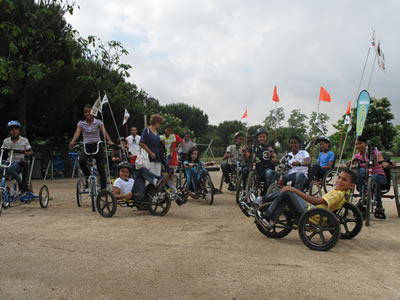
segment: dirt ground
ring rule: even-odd
[[[163,217],[155,217],[146,212],[118,207],[115,217],[105,218],[91,211],[88,196],[84,197],[84,207],[77,207],[75,199],[75,179],[47,181],[52,199],[47,209],[41,209],[38,202],[3,210],[0,219],[0,299],[243,299],[335,299],[400,299],[400,223],[393,200],[384,200],[388,218],[384,220],[373,219],[370,227],[364,227],[359,235],[353,240],[340,240],[336,247],[327,252],[311,251],[302,243],[296,230],[281,240],[269,239],[260,233],[251,219],[244,216],[235,203],[234,194],[225,190],[223,194],[216,195],[214,205],[209,206],[198,200],[193,200],[181,207],[173,203],[169,213]],[[214,183],[219,183],[219,173],[213,173]],[[35,181],[36,192],[43,182]]]

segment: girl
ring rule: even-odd
[[[199,182],[201,175],[208,175],[208,171],[204,168],[200,167],[204,164],[199,158],[199,151],[197,147],[192,147],[189,151],[186,159],[184,162],[186,177],[187,181],[187,185],[186,190],[187,188],[188,193],[192,198],[196,199],[199,197],[198,190],[199,186]],[[190,191],[193,190],[194,194]]]

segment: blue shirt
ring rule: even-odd
[[[140,143],[142,143],[146,144],[149,149],[156,155],[156,159],[152,159],[150,155],[149,156],[150,162],[161,162],[160,154],[161,150],[161,141],[160,136],[157,132],[156,136],[149,128],[144,128],[144,129],[142,133]]]
[[[185,159],[184,164],[197,163],[198,165],[199,166],[189,167],[185,166],[185,171],[187,179],[190,180],[190,175],[192,174],[196,174],[197,180],[199,180],[201,175],[201,172],[198,172],[199,168],[203,163],[201,160],[196,161],[198,162],[194,162],[186,160]]]
[[[321,152],[320,153],[318,159],[319,164],[321,167],[325,167],[328,166],[330,161],[334,161],[335,159],[335,154],[333,152],[329,150],[327,153]]]

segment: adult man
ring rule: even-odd
[[[131,135],[126,138],[126,140],[128,144],[129,152],[133,155],[133,159],[131,161],[132,164],[134,164],[138,155],[140,147],[140,142],[141,136],[137,134],[137,129],[136,127],[132,127],[131,130]]]
[[[237,163],[243,164],[244,160],[243,155],[243,151],[241,147],[243,143],[244,137],[243,133],[237,132],[234,136],[235,144],[228,146],[222,160],[227,160],[227,162],[222,163],[221,166],[225,182],[229,185],[227,190],[233,191],[237,190],[230,180],[229,173],[232,173],[236,171]]]
[[[191,141],[190,136],[189,134],[185,134],[184,139],[184,144],[182,146],[182,152],[180,160],[183,161],[188,154],[190,149],[196,146],[196,144],[195,143]]]
[[[13,120],[7,123],[7,127],[10,136],[3,140],[2,148],[9,149],[13,149],[21,153],[14,153],[12,158],[12,162],[11,166],[7,169],[7,174],[17,181],[19,188],[22,193],[26,192],[27,188],[27,173],[27,166],[24,160],[25,156],[30,156],[34,154],[27,138],[20,136],[20,132],[21,126],[20,122]],[[18,174],[22,173],[22,181]],[[8,162],[11,158],[9,155]]]

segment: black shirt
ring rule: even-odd
[[[271,160],[272,156],[269,150],[272,146],[264,144],[260,144],[256,146],[255,151],[255,157],[256,167],[262,169],[275,169],[275,166],[273,165]]]

